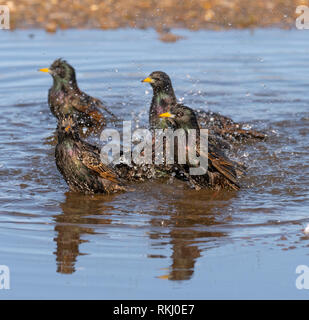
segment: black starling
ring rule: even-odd
[[[74,68],[64,60],[58,59],[53,62],[53,64],[48,68],[41,69],[38,71],[50,73],[53,78],[53,86],[50,88],[48,96],[48,102],[52,113],[57,119],[61,119],[67,115],[68,115],[74,118],[72,119],[82,125],[89,126],[87,127],[97,126],[102,127],[105,123],[105,119],[100,109],[103,109],[110,114],[113,115],[102,103],[100,100],[90,96],[80,90],[77,84],[75,72]]]
[[[150,83],[153,89],[153,95],[149,115],[150,128],[159,128],[163,129],[166,128],[166,119],[160,119],[159,115],[168,111],[170,107],[177,105],[177,101],[170,78],[166,73],[159,71],[155,71],[142,81]],[[266,138],[265,134],[252,130],[245,130],[240,123],[235,123],[232,119],[210,111],[204,111],[202,112],[196,112],[197,117],[201,128],[206,127],[210,132],[210,136],[215,135],[228,140],[253,138],[256,139],[264,139]]]
[[[200,147],[200,130],[195,112],[192,109],[182,105],[175,105],[170,108],[170,111],[159,115],[159,117],[163,118],[167,121],[169,126],[175,130],[179,129],[183,129],[188,136],[188,129],[195,129],[196,135],[196,151],[192,151],[192,145],[186,145],[186,151],[196,152],[197,157],[203,156],[206,159],[208,159],[208,168],[205,174],[199,175],[189,175],[189,168],[193,166],[188,163],[188,158],[186,164],[178,166],[184,173],[187,178],[197,189],[202,188],[220,189],[225,188],[236,190],[240,188],[237,180],[240,175],[244,173],[244,167],[240,164],[234,161],[229,160],[218,148],[209,141],[208,142],[208,154],[202,154]]]
[[[100,155],[100,150],[95,146],[81,140],[80,139],[77,126],[71,117],[65,117],[63,120],[59,120],[57,129],[58,143],[55,150],[55,157],[57,167],[72,191],[86,194],[101,193],[112,193],[125,190],[123,183],[117,173],[101,162]]]

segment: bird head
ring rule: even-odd
[[[172,83],[170,77],[165,73],[161,71],[154,71],[147,77],[143,80],[141,82],[150,83],[155,92],[156,91],[163,91],[167,92],[171,90],[172,88]]]
[[[64,60],[62,59],[56,59],[49,68],[38,69],[40,70],[38,71],[50,73],[54,79],[55,80],[74,85],[76,83],[76,79],[75,72],[74,68]]]
[[[176,106],[172,106],[168,112],[163,113],[158,116],[161,118],[165,118],[174,129],[178,129],[181,128],[185,130],[190,129],[199,129],[199,127],[195,113],[191,108],[181,105],[174,105]]]

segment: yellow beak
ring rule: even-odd
[[[37,70],[39,71],[49,73],[50,72],[49,68],[44,68],[42,69]]]
[[[66,132],[70,131],[68,130],[71,129],[71,125],[68,125],[65,129]]]
[[[152,78],[148,77],[143,80],[142,81],[142,82],[153,83],[154,81]]]
[[[163,113],[159,115],[159,117],[170,118],[174,118],[175,116],[175,115],[168,112],[164,113]]]

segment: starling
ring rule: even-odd
[[[170,78],[166,73],[159,71],[155,71],[142,81],[150,83],[153,89],[153,95],[149,115],[150,128],[159,128],[163,129],[167,127],[166,123],[166,119],[160,119],[159,115],[168,111],[170,107],[177,105],[177,101]],[[213,135],[220,137],[226,140],[231,140],[238,139],[238,140],[251,138],[256,139],[265,139],[267,135],[256,131],[243,129],[242,125],[233,121],[233,120],[220,114],[209,111],[204,111],[202,112],[196,112],[199,124],[202,128],[206,126],[210,133],[210,138],[215,139]]]
[[[100,100],[90,96],[80,90],[77,84],[75,72],[74,68],[64,60],[58,59],[53,62],[53,64],[48,68],[41,69],[38,71],[50,73],[53,78],[53,86],[50,88],[48,96],[48,102],[52,113],[58,120],[63,118],[67,115],[71,116],[77,123],[90,127],[102,127],[105,123],[104,117],[100,109],[103,109],[110,114],[114,116],[102,103]]]
[[[69,116],[58,121],[57,131],[58,143],[55,150],[55,156],[57,168],[63,176],[69,186],[71,191],[85,193],[83,194],[104,193],[113,193],[119,191],[125,191],[121,178],[111,169],[100,161],[100,152],[99,148],[81,140],[79,136],[78,129],[76,122]]]
[[[160,71],[156,71],[151,73],[148,77],[141,81],[149,83],[153,89],[153,95],[150,109],[149,114],[149,123],[151,129],[165,129],[169,126],[165,118],[160,118],[159,115],[168,111],[171,106],[177,105],[177,101],[171,81],[169,77],[166,73]]]
[[[193,166],[187,162],[186,164],[178,166],[183,172],[188,180],[198,189],[201,188],[220,189],[225,188],[234,190],[238,190],[240,187],[237,180],[240,175],[244,173],[244,166],[227,158],[223,152],[215,145],[210,141],[208,141],[208,154],[201,154],[205,151],[200,150],[200,130],[195,112],[190,108],[179,104],[171,107],[169,112],[159,115],[160,118],[164,118],[169,126],[175,130],[179,129],[183,129],[187,136],[190,129],[195,129],[196,135],[196,156],[198,157],[202,156],[206,159],[208,159],[208,168],[205,174],[199,175],[189,175],[189,167]],[[194,150],[190,145],[186,145],[186,151]]]

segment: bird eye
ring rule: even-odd
[[[184,115],[183,112],[177,112],[176,116],[179,118],[183,116]]]

